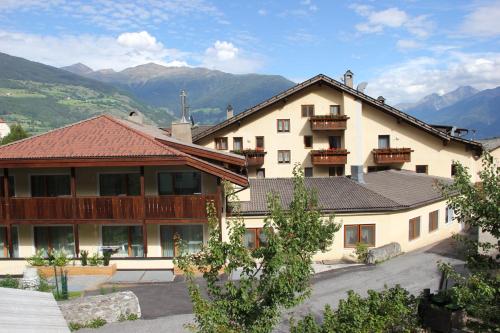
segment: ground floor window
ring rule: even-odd
[[[74,255],[75,247],[74,239],[73,226],[34,226],[34,233],[35,247],[37,251],[43,250],[45,254],[50,251],[65,251],[67,254]]]
[[[348,248],[351,247],[355,247],[359,243],[364,244],[371,247],[375,246],[375,224],[362,224],[360,225],[344,225],[344,247]]]
[[[445,221],[447,224],[453,222],[454,216],[454,212],[452,208],[450,207],[446,207],[445,210],[446,210],[446,214]]]
[[[102,226],[102,251],[112,251],[113,256],[122,257],[141,257],[144,255],[143,240],[142,226]]]
[[[178,253],[178,249],[175,240],[177,237],[186,243],[186,248],[189,254],[198,252],[202,248],[203,242],[203,225],[162,225],[160,228],[160,235],[162,251],[162,257],[175,257]]]
[[[262,228],[247,228],[245,233],[244,242],[245,246],[249,249],[254,249],[258,248],[267,244],[267,237],[264,233]]]
[[[429,214],[429,232],[433,231],[437,229],[438,229],[438,221],[439,211],[437,210],[430,213]]]
[[[329,176],[332,177],[339,176],[343,176],[345,171],[343,170],[345,169],[344,166],[337,166],[333,167],[329,167]]]
[[[7,233],[7,227],[0,227],[0,258],[8,258],[9,256],[9,247]],[[17,226],[12,226],[11,229],[11,237],[12,241],[13,253],[12,257],[19,257],[18,233],[18,229]]]
[[[413,240],[419,237],[420,235],[420,217],[416,217],[409,220],[409,240]]]

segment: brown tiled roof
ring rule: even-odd
[[[157,142],[154,137],[127,126],[121,121],[111,116],[101,115],[79,122],[32,137],[0,147],[0,159],[40,159],[63,158],[92,158],[159,156],[187,156],[185,153]]]
[[[446,182],[451,180],[403,171],[395,171],[391,170],[364,174],[366,184],[359,183],[347,177],[309,178],[305,178],[306,187],[315,191],[318,198],[318,205],[322,211],[345,213],[350,212],[389,211],[402,210],[440,200],[442,196],[436,186],[436,181]],[[283,207],[288,207],[293,197],[293,178],[266,178],[264,179],[250,179],[250,185],[251,197],[250,201],[242,202],[242,215],[265,215],[267,211],[267,193],[275,193],[280,197]]]
[[[314,77],[284,91],[228,119],[217,124],[193,137],[193,142],[196,142],[207,136],[232,124],[236,123],[244,118],[269,106],[277,103],[285,99],[290,96],[299,92],[306,88],[315,84],[324,84],[335,88],[352,95],[358,98],[384,112],[396,117],[409,124],[448,141],[452,140],[473,146],[481,150],[481,145],[476,142],[462,138],[452,136],[439,130],[424,122],[397,109],[391,106],[381,102],[365,94],[323,74],[319,74]]]

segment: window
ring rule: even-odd
[[[256,172],[256,177],[259,178],[265,178],[265,169],[263,168],[259,168],[261,169],[257,169]]]
[[[429,214],[429,232],[433,231],[437,229],[438,229],[438,221],[439,211],[437,210],[430,213]]]
[[[142,226],[102,226],[102,252],[111,251],[113,256],[122,257],[141,257],[144,255]]]
[[[451,166],[451,175],[452,177],[456,175],[457,171],[457,166],[454,162]]]
[[[358,243],[365,244],[371,247],[375,246],[375,224],[364,224],[360,225],[344,225],[344,248],[355,247]]]
[[[305,167],[304,170],[304,176],[307,177],[313,177],[313,168],[311,167]]]
[[[289,164],[290,162],[290,150],[278,150],[278,163],[281,164]]]
[[[174,240],[176,236],[186,243],[186,250],[191,254],[198,252],[202,248],[203,242],[203,225],[162,225],[160,228],[160,236],[162,252],[162,257],[173,257],[178,255],[178,248]]]
[[[264,147],[264,137],[262,136],[256,136],[256,149],[262,149],[263,151]]]
[[[310,117],[314,116],[314,105],[302,105],[301,108],[302,113],[302,117]]]
[[[426,165],[416,165],[416,173],[422,173],[427,174],[428,172],[428,166]]]
[[[70,183],[70,175],[31,175],[31,197],[48,197],[67,196],[71,194]]]
[[[312,148],[313,146],[313,137],[311,136],[304,136],[304,144],[305,148]]]
[[[65,251],[67,254],[74,255],[74,235],[72,226],[53,226],[47,227],[43,226],[36,226],[33,228],[34,232],[35,247],[37,251],[43,250],[46,255],[48,251]]]
[[[241,137],[234,137],[233,140],[233,150],[235,151],[239,151],[243,150],[243,138]]]
[[[409,220],[409,239],[410,241],[415,239],[419,237],[420,235],[420,217],[417,217]]]
[[[368,172],[373,172],[389,170],[392,168],[389,166],[368,166],[368,169],[367,167]]]
[[[330,105],[330,115],[336,116],[340,116],[340,106],[338,105]]]
[[[188,195],[197,194],[201,193],[201,172],[162,172],[158,174],[158,189],[159,195]]]
[[[290,120],[288,119],[278,119],[277,122],[277,131],[280,132],[290,132]]]
[[[99,192],[101,196],[135,196],[140,195],[140,174],[136,173],[129,174],[99,174]]]
[[[13,176],[9,176],[8,178],[9,192],[9,197],[14,197],[15,195],[15,187],[14,178]],[[0,196],[3,197],[5,196],[4,191],[3,181],[4,177],[2,176],[0,176]]]
[[[344,166],[336,166],[332,167],[329,167],[329,176],[332,177],[339,176],[343,176],[344,174]]]
[[[5,227],[0,227],[0,258],[8,258],[9,256],[9,247],[7,233],[7,228]],[[17,226],[12,226],[11,229],[11,235],[13,251],[13,257],[16,258],[20,255],[18,251],[19,247],[18,242],[18,235]]]
[[[447,207],[445,208],[446,212],[445,221],[447,223],[452,223],[454,218],[454,212],[452,208],[451,207]]]
[[[329,148],[332,149],[336,149],[341,148],[341,136],[329,136]]]
[[[228,148],[228,141],[227,137],[218,137],[220,138],[215,138],[215,146],[217,150],[227,150]]]
[[[245,234],[244,241],[244,245],[249,249],[254,249],[258,248],[262,246],[266,246],[267,242],[267,238],[265,234],[264,233],[262,228],[247,228]]]
[[[390,136],[388,135],[379,135],[378,138],[378,148],[381,149],[385,149],[390,148]]]

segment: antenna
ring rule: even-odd
[[[183,89],[180,94],[181,104],[181,122],[184,123],[188,122],[188,113],[187,98],[187,94]]]
[[[359,85],[358,83],[357,90],[358,91],[362,93],[364,93],[364,91],[366,88],[368,84],[367,82],[361,82]]]

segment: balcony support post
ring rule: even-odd
[[[76,172],[74,167],[71,167],[70,170],[71,179],[70,182],[70,188],[72,200],[71,202],[72,216],[73,220],[77,219],[76,218],[76,210],[77,206],[76,197]],[[79,246],[79,237],[78,228],[79,228],[78,224],[73,224],[73,232],[75,247],[75,255],[78,259],[80,253]]]
[[[5,216],[7,231],[7,240],[9,252],[9,257],[12,258],[13,256],[13,249],[11,229],[10,216],[10,212],[9,179],[9,170],[5,167],[3,170],[3,184],[2,184],[4,192],[5,204]]]
[[[145,199],[145,187],[144,170],[144,166],[140,166],[140,193],[142,205],[141,206],[141,210],[140,214],[142,222],[143,244],[143,254],[146,259],[148,252],[147,228],[147,226],[145,222],[145,213],[146,209],[145,204],[146,204]]]
[[[215,202],[217,217],[218,217],[219,225],[219,241],[222,241],[222,232],[223,234],[222,225],[222,205],[228,201],[226,200],[222,200],[222,196],[224,195],[222,188],[223,184],[221,178],[217,178],[216,198]],[[227,208],[226,206],[226,210],[227,212]]]
[[[78,259],[80,251],[79,240],[79,224],[75,224],[77,223],[73,224],[73,230],[75,249],[75,255]]]

